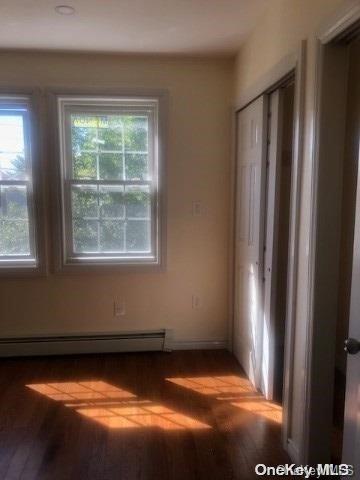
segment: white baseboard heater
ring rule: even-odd
[[[119,333],[79,334],[55,336],[17,337],[0,338],[0,357],[34,356],[41,355],[56,355],[79,354],[102,353],[130,352],[149,351],[169,351],[169,335],[166,329],[163,330]]]

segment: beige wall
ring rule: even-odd
[[[256,27],[240,50],[236,60],[235,87],[235,101],[237,105],[240,97],[250,90],[264,78],[270,70],[287,56],[298,50],[301,40],[307,40],[306,86],[303,165],[302,172],[300,219],[300,236],[298,285],[294,361],[294,376],[295,380],[293,396],[291,400],[293,404],[293,410],[297,413],[292,418],[290,435],[294,452],[301,452],[304,404],[304,374],[307,342],[308,298],[308,265],[309,243],[311,183],[312,173],[312,145],[314,118],[314,91],[316,47],[315,34],[323,22],[341,5],[349,3],[345,0],[270,0],[267,13],[259,21]]]
[[[228,320],[228,269],[229,205],[230,110],[233,61],[227,60],[125,57],[110,55],[87,55],[51,53],[19,53],[0,53],[1,86],[118,86],[168,89],[170,98],[168,148],[168,215],[167,268],[165,273],[127,274],[95,274],[66,276],[50,275],[46,278],[24,279],[0,279],[0,323],[1,335],[16,335],[85,332],[99,332],[161,328],[173,328],[175,340],[226,340]],[[113,318],[113,303],[116,299],[126,301],[126,316]],[[202,217],[192,217],[192,200],[203,202],[205,212]],[[192,309],[192,293],[201,296],[202,308]]]
[[[269,0],[269,6],[267,12],[257,23],[256,27],[241,48],[237,56],[236,63],[235,96],[237,100],[243,92],[250,87],[286,56],[298,48],[300,40],[311,38],[321,25],[324,20],[341,4],[347,3],[346,0]]]

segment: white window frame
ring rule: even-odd
[[[56,109],[56,117],[58,140],[57,144],[58,152],[58,199],[61,198],[59,213],[55,231],[58,254],[56,265],[56,270],[62,272],[94,271],[114,269],[121,270],[163,270],[165,265],[165,237],[164,200],[164,148],[163,115],[165,94],[151,95],[115,95],[85,94],[77,92],[76,94],[54,94],[54,105]],[[72,233],[71,184],[110,185],[149,185],[151,198],[151,243],[152,249],[150,254],[134,254],[130,255],[122,254],[99,253],[83,254],[75,253],[73,248]],[[101,180],[80,180],[72,178],[72,158],[71,151],[70,118],[71,113],[88,113],[103,114],[123,112],[144,114],[149,117],[149,142],[151,181]]]
[[[37,104],[35,92],[23,93],[4,93],[0,92],[0,109],[9,109],[9,114],[13,109],[13,114],[21,114],[23,118],[25,158],[27,164],[28,180],[10,180],[0,179],[0,186],[25,186],[27,193],[28,219],[29,225],[29,239],[30,253],[26,255],[12,255],[0,256],[0,276],[23,276],[46,273],[45,270],[43,246],[40,237],[40,210],[39,206],[40,200],[40,173],[39,164],[40,162],[37,137],[38,132],[37,129],[36,106]],[[20,109],[24,109],[23,113]]]

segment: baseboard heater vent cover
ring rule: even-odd
[[[41,355],[55,355],[78,354],[101,353],[131,352],[146,351],[157,351],[170,350],[167,346],[168,341],[167,336],[167,330],[163,330],[142,332],[131,332],[112,334],[83,334],[52,336],[24,337],[18,337],[0,338],[0,357],[32,356]]]

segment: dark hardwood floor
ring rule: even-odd
[[[167,353],[150,353],[11,359],[1,361],[0,379],[1,387],[0,412],[0,479],[99,480],[132,480],[255,479],[254,467],[258,463],[274,465],[290,461],[281,448],[281,409],[276,405],[266,402],[250,385],[233,357],[225,351],[191,351]]]

